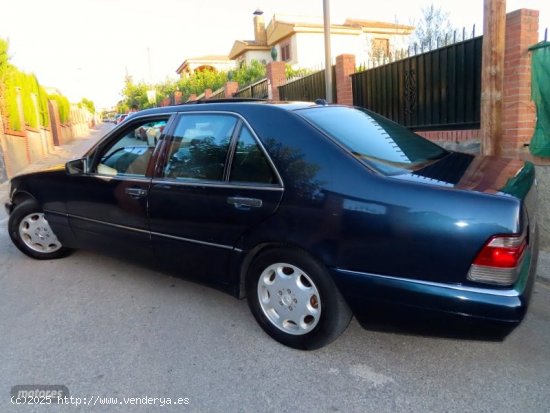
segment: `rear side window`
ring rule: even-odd
[[[276,184],[277,180],[264,154],[248,129],[249,128],[243,127],[240,134],[236,147],[231,168],[230,181],[235,182],[269,184]]]
[[[238,121],[234,116],[211,114],[199,115],[182,115],[179,120],[174,133],[170,150],[169,160],[165,169],[165,176],[170,178],[192,180],[222,181],[230,141]]]
[[[387,175],[398,174],[406,170],[418,170],[435,160],[444,157],[448,152],[437,145],[417,135],[405,128],[387,119],[366,110],[331,106],[303,109],[296,112],[311,122],[352,152],[352,154],[376,170]]]

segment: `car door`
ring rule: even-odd
[[[283,189],[281,180],[252,131],[241,118],[233,113],[181,113],[166,146],[166,163],[160,175],[152,181],[149,200],[152,238],[155,253],[166,268],[183,276],[198,277],[201,281],[228,284],[228,264],[236,242],[246,230],[259,223],[274,213],[282,197]]]
[[[154,257],[151,250],[147,205],[147,199],[152,177],[153,166],[158,152],[156,148],[161,146],[159,138],[168,121],[169,116],[156,116],[131,120],[98,146],[86,174],[74,176],[67,191],[67,210],[71,227],[79,245],[118,255],[131,256],[144,261],[151,261]]]

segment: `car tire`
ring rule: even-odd
[[[264,331],[274,339],[287,346],[303,350],[312,350],[320,348],[335,340],[349,325],[352,315],[351,311],[333,281],[325,267],[304,251],[292,249],[277,249],[266,250],[255,258],[247,271],[246,282],[246,293],[249,306],[255,318]]]
[[[15,246],[22,252],[32,258],[41,260],[45,260],[61,258],[70,254],[73,250],[63,246],[57,238],[46,219],[40,206],[34,200],[28,199],[16,205],[9,218],[8,229],[10,237]]]

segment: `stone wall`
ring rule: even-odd
[[[50,128],[33,128],[26,126],[24,130],[20,131],[14,131],[5,129],[4,125],[0,120],[0,184],[13,176],[17,174],[31,164],[54,152],[56,146],[66,144],[78,137],[88,136],[89,130],[87,115],[83,113],[84,109],[74,109],[71,113],[70,122],[65,125],[51,125]],[[60,132],[57,141],[54,141],[53,132],[54,127]],[[52,116],[53,120],[59,122],[59,117]]]

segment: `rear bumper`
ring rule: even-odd
[[[474,321],[476,320],[513,327],[519,324],[525,315],[531,296],[536,273],[537,249],[529,251],[530,257],[525,261],[517,283],[509,289],[499,289],[447,284],[387,276],[337,269],[331,271],[337,285],[357,319],[364,325],[369,320],[373,306],[379,305],[394,310],[394,316],[410,316],[416,310],[423,314],[432,313],[439,316],[443,315],[456,316]]]

